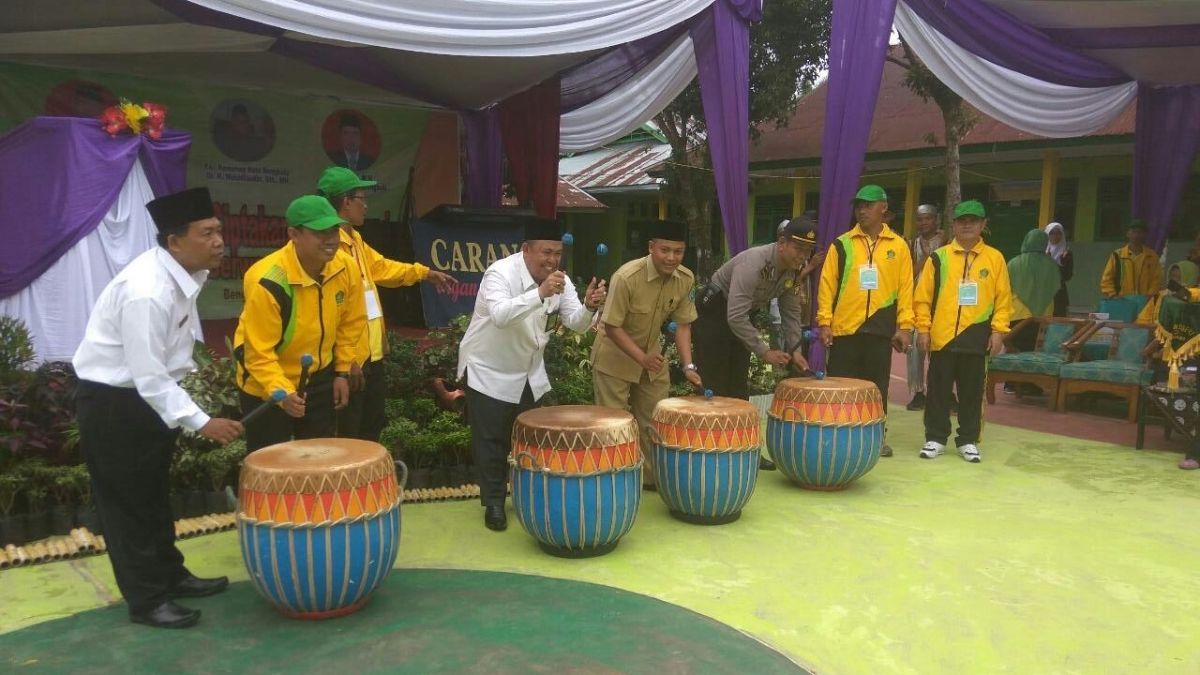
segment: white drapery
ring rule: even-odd
[[[628,135],[657,114],[681,93],[696,76],[697,66],[691,36],[684,35],[664,51],[658,58],[619,87],[591,103],[562,115],[560,122],[560,151],[573,152],[592,149]]]
[[[71,248],[44,273],[24,289],[0,301],[0,315],[13,316],[23,321],[31,333],[38,361],[69,361],[83,338],[90,313],[100,293],[118,272],[135,257],[155,245],[156,228],[144,204],[155,198],[139,160],[136,160],[115,202],[97,228]]]
[[[311,36],[348,43],[428,53],[476,56],[519,57],[585,52],[631,42],[687,20],[711,4],[714,0],[407,0],[387,3],[371,0],[189,0],[195,4],[246,19]]]
[[[1137,82],[1106,87],[1080,88],[1047,83],[994,64],[961,47],[927,24],[901,0],[896,7],[895,26],[916,54],[940,80],[982,112],[1014,128],[1046,137],[1075,137],[1088,135],[1100,130],[1114,119],[1135,99]]]

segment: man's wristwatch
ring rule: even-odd
[[[684,370],[693,371],[697,371],[697,366],[693,363],[689,363],[684,366]]]
[[[335,377],[338,378],[348,379],[350,373],[346,372],[335,372]]]

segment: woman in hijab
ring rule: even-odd
[[[1188,288],[1195,286],[1200,275],[1200,266],[1188,260],[1184,260],[1170,266],[1168,270],[1168,277],[1170,281],[1174,281]],[[1137,323],[1153,324],[1157,322],[1160,309],[1164,298],[1171,295],[1171,290],[1164,289],[1157,294],[1152,296],[1136,318]]]
[[[1047,233],[1034,228],[1026,234],[1022,246],[1022,252],[1007,263],[1013,294],[1011,321],[1013,325],[1028,317],[1049,317],[1053,314],[1055,295],[1060,289],[1060,268],[1046,251],[1048,239]],[[1037,331],[1029,327],[1013,338],[1013,345],[1021,351],[1028,351],[1034,349]]]
[[[1067,316],[1069,301],[1066,283],[1073,277],[1073,256],[1067,244],[1064,228],[1059,222],[1051,222],[1045,228],[1045,233],[1048,237],[1048,243],[1044,252],[1054,259],[1059,268],[1061,280],[1054,298],[1053,317],[1063,317]]]

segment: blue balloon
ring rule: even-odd
[[[562,234],[562,241],[564,245],[573,245],[573,236],[570,232]]]
[[[814,334],[812,330],[805,329],[803,333],[803,339],[806,341],[810,341],[814,339]]]
[[[705,389],[704,392],[704,396],[707,400],[711,400],[714,396],[714,392],[710,389]]]
[[[597,245],[596,250],[597,255],[602,256],[606,256],[608,252],[608,248],[606,244],[602,243]]]
[[[678,324],[674,321],[669,321],[666,326],[669,333],[674,333],[677,331]]]

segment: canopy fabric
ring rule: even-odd
[[[6,243],[0,250],[0,298],[7,297],[29,286],[79,241],[94,231],[119,196],[135,163],[140,161],[154,195],[168,194],[185,188],[186,161],[191,142],[190,134],[169,128],[158,142],[141,135],[122,134],[111,139],[94,119],[37,117],[22,124],[0,138],[0,165],[17,169],[0,172],[0,239]]]
[[[140,160],[135,159],[114,200],[89,232],[22,289],[0,300],[0,315],[18,318],[29,328],[38,361],[57,361],[70,360],[84,335],[91,310],[103,289],[122,268],[138,255],[155,245],[156,228],[144,205],[155,196]],[[38,211],[31,209],[29,216]]]
[[[1015,128],[1043,136],[1057,138],[1084,136],[1095,132],[1107,125],[1131,103],[1137,93],[1137,83],[1132,81],[1101,87],[1080,87],[1051,83],[998,65],[960,46],[927,23],[904,1],[896,7],[895,23],[899,32],[917,55],[939,79],[982,112]]]
[[[390,3],[356,0],[190,0],[195,4],[240,18],[330,40],[423,53],[496,57],[524,57],[584,52],[632,42],[689,19],[711,5],[713,0],[572,0],[568,2],[547,2],[543,0],[414,0]]]

